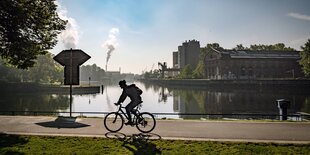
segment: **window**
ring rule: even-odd
[[[246,75],[246,71],[244,67],[242,67],[241,70],[241,76],[245,76]]]
[[[253,68],[251,66],[248,70],[248,74],[251,78],[253,75]]]

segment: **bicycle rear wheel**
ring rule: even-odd
[[[148,133],[152,131],[155,127],[156,125],[156,121],[154,117],[151,113],[145,112],[141,113],[140,113],[136,119],[136,125],[137,129],[143,133]]]
[[[104,125],[107,130],[111,132],[117,132],[121,130],[124,124],[124,119],[122,115],[116,112],[112,112],[110,113],[109,113],[105,116],[104,121]]]

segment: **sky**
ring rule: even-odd
[[[300,46],[304,45],[310,37],[310,0],[57,0],[58,9],[57,11],[61,19],[68,20],[67,29],[58,36],[58,44],[50,51],[55,55],[63,50],[72,48],[81,49],[92,57],[83,65],[90,65],[94,64],[106,70],[106,64],[108,71],[117,71],[121,70],[121,73],[131,73],[140,74],[145,71],[149,71],[153,69],[158,69],[158,62],[167,62],[168,67],[172,67],[172,52],[177,51],[179,45],[188,40],[199,40],[201,48],[210,43],[218,43],[226,49],[234,48],[238,44],[248,47],[253,44],[269,44],[283,43],[287,46],[300,50]]]

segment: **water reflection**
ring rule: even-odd
[[[291,101],[291,105],[287,112],[290,114],[294,114],[300,112],[310,113],[310,91],[299,88],[224,88],[205,88],[183,87],[170,87],[155,85],[148,83],[135,82],[136,85],[143,90],[142,98],[143,100],[143,105],[141,111],[146,111],[154,113],[179,113],[186,114],[190,113],[211,114],[243,114],[247,113],[256,114],[279,114],[279,110],[276,103],[277,99],[285,98]],[[60,95],[62,94],[34,93],[2,93],[0,96],[1,111],[44,111],[65,112],[69,112],[69,99],[68,94]],[[78,112],[82,113],[87,112],[108,112],[115,111],[116,107],[113,103],[117,101],[122,91],[116,83],[104,86],[103,93],[83,95],[73,95],[73,112]],[[157,115],[158,117],[181,118],[193,118],[193,116],[181,115]],[[96,116],[103,117],[102,114],[88,114],[85,116]],[[125,102],[126,105],[130,100],[126,99]],[[196,118],[202,116],[194,116]]]
[[[67,95],[52,94],[34,93],[16,93],[18,94],[12,93],[2,93],[0,103],[1,107],[1,111],[26,111],[24,112],[31,111],[38,111],[42,112],[51,111],[59,111],[68,109],[69,105],[69,99]]]
[[[216,89],[210,89],[192,88],[188,87],[184,88],[168,88],[169,94],[162,96],[169,96],[172,91],[173,101],[173,111],[176,112],[186,114],[200,113],[203,114],[272,114],[277,115],[279,114],[279,110],[277,106],[276,100],[284,98],[291,101],[291,105],[288,111],[290,115],[291,114],[295,114],[299,112],[304,112],[309,113],[310,111],[309,105],[310,105],[309,99],[310,99],[309,91],[304,90],[296,88],[292,89],[264,88],[234,89],[224,89],[220,90]],[[191,118],[194,116],[180,116],[183,118]]]

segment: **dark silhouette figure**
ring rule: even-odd
[[[128,122],[124,124],[126,125],[130,125],[134,123],[133,122],[131,117],[131,113],[132,113],[134,108],[140,104],[142,103],[141,97],[140,95],[142,94],[142,90],[138,88],[135,84],[127,85],[125,80],[121,80],[123,81],[119,81],[119,85],[123,90],[123,91],[117,103],[115,104],[117,105],[121,104],[127,97],[128,96],[130,98],[131,102],[125,107],[128,118]]]

